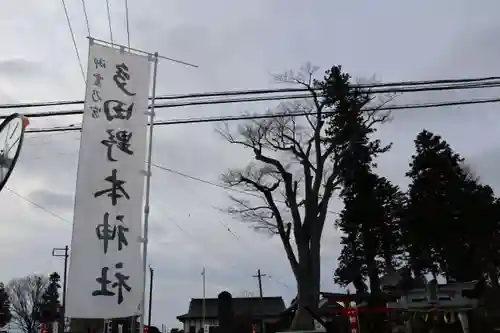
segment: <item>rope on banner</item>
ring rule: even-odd
[[[142,50],[114,43],[112,43],[99,39],[91,37],[88,37],[91,39],[95,42],[101,43],[105,45],[111,45],[112,47],[121,48],[125,48],[129,49],[129,52],[132,51],[159,58],[171,61],[177,63],[185,65],[191,67],[198,68],[199,66],[194,64],[175,59],[160,55],[153,54],[149,52]]]
[[[110,36],[111,45],[113,45],[113,35],[112,31],[111,16],[110,11],[109,0],[106,0],[107,14],[109,28]]]
[[[83,9],[84,16],[86,23],[86,24],[88,35],[89,36],[91,35],[90,28],[90,26],[87,13],[85,0],[81,0]]]
[[[127,45],[130,52],[130,37],[129,20],[129,13],[128,4],[128,0],[125,0],[125,6],[126,24],[127,41]]]
[[[84,72],[83,66],[76,42],[75,37],[69,16],[65,0],[61,0],[67,21],[67,22],[72,40],[80,68],[83,80],[84,80],[84,84],[86,84],[85,71]]]

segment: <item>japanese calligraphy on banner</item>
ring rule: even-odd
[[[143,210],[144,174],[146,154],[146,131],[148,119],[147,115],[150,69],[150,60],[146,57],[132,54],[91,42],[89,56],[86,93],[75,197],[74,219],[67,290],[66,316],[74,318],[119,318],[139,314],[142,291],[141,223]]]

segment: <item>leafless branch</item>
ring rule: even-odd
[[[370,99],[369,91],[352,89],[343,81],[346,75],[342,74],[335,79],[337,83],[332,85],[333,97],[329,101],[330,91],[326,94],[318,94],[318,88],[326,89],[323,83],[315,80],[313,75],[316,68],[307,64],[299,73],[288,72],[275,78],[280,82],[299,85],[310,92],[311,100],[281,103],[276,110],[267,112],[277,116],[269,119],[254,119],[241,124],[235,129],[230,128],[228,124],[218,129],[219,134],[230,143],[239,145],[252,151],[254,161],[242,170],[230,170],[222,176],[222,181],[228,186],[236,186],[261,196],[260,199],[250,201],[231,196],[232,204],[227,213],[237,216],[243,221],[252,222],[256,229],[279,234],[296,277],[298,276],[298,262],[291,245],[292,232],[298,251],[302,248],[302,256],[310,250],[318,252],[319,246],[330,199],[340,186],[340,163],[343,159],[343,154],[349,147],[349,141],[340,135],[328,132],[331,127],[326,123],[332,119],[331,110],[359,116],[365,106],[370,103],[377,103],[378,108],[362,113],[364,124],[370,126],[389,120],[389,114],[380,112],[379,108],[391,101],[395,95],[377,102]],[[292,115],[298,111],[307,113],[306,118],[298,118]],[[286,207],[277,208],[282,197]],[[325,110],[330,111],[328,116],[324,115]]]
[[[36,313],[38,312],[42,296],[48,284],[48,280],[45,276],[37,275],[31,275],[21,278],[15,279],[9,282],[6,288],[9,294],[11,304],[12,320],[16,326],[25,333],[36,333],[39,325],[36,320]]]

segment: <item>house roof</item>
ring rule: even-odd
[[[276,316],[283,312],[286,308],[282,297],[263,297],[262,299],[259,297],[237,297],[232,299],[234,314],[243,313],[249,313],[255,316]],[[178,320],[182,321],[189,319],[202,318],[203,299],[198,298],[191,299],[188,313],[177,317]],[[210,318],[216,318],[218,315],[218,298],[205,298],[205,317]]]

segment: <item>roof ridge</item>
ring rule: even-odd
[[[249,297],[232,297],[232,299],[259,299],[262,297],[258,296],[253,296]],[[217,297],[208,297],[204,298],[200,297],[193,297],[195,298],[191,298],[191,300],[201,300],[206,299],[204,300],[213,299],[217,300],[219,298]],[[283,297],[281,296],[264,296],[261,298],[266,299],[283,299]]]

